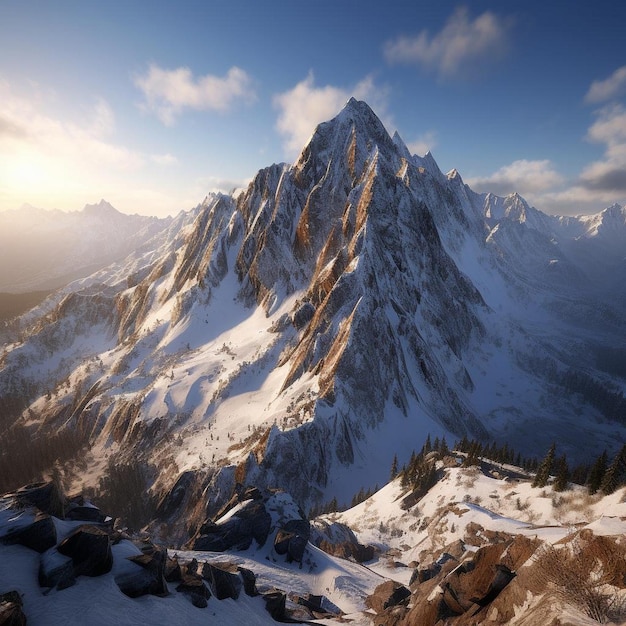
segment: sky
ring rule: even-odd
[[[367,101],[391,132],[397,130],[412,152],[422,155],[430,149],[444,173],[454,167],[476,192],[521,193],[531,204],[548,213],[573,214],[596,212],[614,203],[626,204],[626,3],[613,0],[550,2],[534,0],[449,1],[255,0],[149,0],[94,2],[79,0],[0,0],[0,210],[19,209],[24,203],[48,209],[76,210],[104,198],[122,212],[164,216],[194,207],[211,191],[227,191],[246,185],[260,168],[279,162],[294,162],[317,123],[332,118],[351,96]]]

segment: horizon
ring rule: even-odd
[[[250,2],[202,4],[188,0],[173,10],[163,2],[128,5],[115,1],[102,8],[67,0],[51,5],[37,0],[5,3],[0,33],[6,53],[0,58],[0,212],[30,206],[74,212],[103,198],[122,213],[163,217],[196,207],[208,193],[245,187],[258,171],[272,163],[293,162],[317,124],[335,116],[350,97],[367,101],[391,135],[396,129],[414,155],[430,150],[443,172],[456,169],[473,191],[506,195],[517,191],[532,206],[548,214],[573,215],[599,212],[612,204],[626,204],[626,71],[621,34],[626,8],[604,0],[591,7],[579,1],[568,11],[536,2],[502,4],[491,0],[471,4],[453,3],[380,6],[372,2],[288,6],[275,1],[262,7]]]

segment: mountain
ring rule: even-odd
[[[119,261],[151,239],[168,225],[172,218],[161,219],[121,213],[104,200],[96,204],[86,205],[81,211],[67,212],[57,210],[49,211],[26,205],[17,210],[0,212],[0,292],[22,293],[27,291],[48,290],[58,288],[75,279],[86,276],[115,261]]]
[[[192,212],[181,214],[152,242],[125,259],[65,288],[19,320],[19,328],[7,335],[0,362],[1,436],[11,443],[4,465],[7,483],[24,460],[14,457],[26,445],[48,451],[41,458],[59,461],[75,486],[97,488],[115,465],[137,467],[158,503],[154,514],[175,542],[183,543],[230,498],[237,483],[286,489],[305,510],[333,500],[346,504],[359,490],[386,482],[394,454],[402,464],[430,435],[512,442],[524,455],[541,455],[555,439],[571,460],[586,461],[606,448],[612,452],[626,434],[624,328],[623,297],[624,208],[614,206],[594,217],[562,218],[544,215],[515,194],[506,198],[474,193],[455,170],[443,175],[431,155],[412,156],[398,135],[390,136],[368,105],[352,99],[335,118],[318,126],[296,162],[263,168],[240,196],[211,195]],[[78,455],[91,470],[83,471],[70,461]]]

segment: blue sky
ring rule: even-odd
[[[163,215],[194,207],[209,191],[245,185],[258,169],[274,162],[293,161],[317,123],[333,116],[351,95],[368,102],[392,133],[395,129],[418,155],[430,149],[444,172],[456,168],[475,191],[518,192],[543,211],[562,214],[595,212],[613,203],[626,203],[626,3],[602,0],[547,3],[529,0],[455,2],[287,1],[138,1],[0,0],[0,211],[27,204],[74,211],[103,197],[124,212]]]

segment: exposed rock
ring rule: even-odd
[[[9,530],[9,533],[2,538],[3,543],[21,545],[36,551],[42,553],[56,545],[57,539],[56,529],[52,517],[46,513],[37,512],[32,523],[24,526]]]
[[[287,617],[286,612],[286,595],[284,592],[276,590],[263,594],[263,598],[265,602],[266,609],[273,619],[279,622],[285,621]]]
[[[165,568],[165,580],[168,582],[173,582],[182,580],[182,573],[180,565],[176,556],[172,557],[174,558],[168,556],[166,561]]]
[[[374,593],[366,598],[366,606],[374,610],[378,614],[383,613],[387,608],[399,605],[404,605],[408,604],[411,594],[410,590],[406,587],[398,582],[389,580],[377,586]]]
[[[249,596],[253,597],[259,595],[259,593],[256,587],[256,575],[253,571],[248,569],[241,566],[237,567],[243,581],[244,592]]]
[[[298,604],[303,606],[312,611],[315,617],[320,617],[324,615],[341,616],[343,611],[323,595],[305,594],[298,596],[290,596],[291,599]]]
[[[219,601],[227,598],[238,599],[242,586],[242,580],[235,565],[224,563],[219,564],[205,563],[202,569],[202,577],[209,582],[212,593]]]
[[[300,330],[306,326],[310,322],[313,317],[315,313],[315,307],[309,302],[304,302],[294,313],[292,318],[292,322],[294,326],[297,330]]]
[[[83,521],[97,524],[101,524],[105,522],[107,517],[95,506],[86,502],[81,498],[82,504],[70,501],[65,516],[66,519],[76,521]]]
[[[64,517],[64,508],[65,497],[60,484],[58,481],[48,481],[50,482],[33,483],[22,487],[12,494],[10,494],[20,505],[25,506],[29,505],[35,507],[41,511],[49,514],[61,519]]]
[[[275,537],[274,546],[275,551],[281,555],[286,555],[288,562],[297,562],[301,563],[310,535],[310,523],[306,520],[289,520],[277,532]]]
[[[201,577],[196,574],[183,574],[182,579],[176,588],[176,591],[184,594],[189,597],[193,605],[199,608],[204,608],[206,607],[211,596],[211,592]]]
[[[41,554],[38,577],[40,587],[56,588],[62,590],[75,584],[74,566],[71,558],[61,555],[54,547]]]
[[[253,539],[260,545],[264,544],[267,539],[271,525],[271,517],[267,511],[263,502],[259,500],[248,500],[242,507],[225,522],[217,524],[209,520],[204,523],[193,543],[193,550],[219,551],[231,550],[244,550],[249,548]]]
[[[165,577],[166,551],[155,547],[151,546],[150,552],[144,554],[128,557],[128,559],[142,568],[116,576],[115,581],[121,591],[130,597],[137,597],[150,594],[160,596],[167,595],[169,591],[167,585]]]
[[[57,549],[59,553],[72,557],[75,575],[98,576],[108,572],[112,569],[113,559],[111,549],[111,541],[109,535],[104,529],[89,525],[84,525],[75,530],[58,545]]]
[[[26,617],[23,611],[23,603],[20,594],[16,591],[11,591],[0,594],[0,626],[25,626],[27,622]]]

